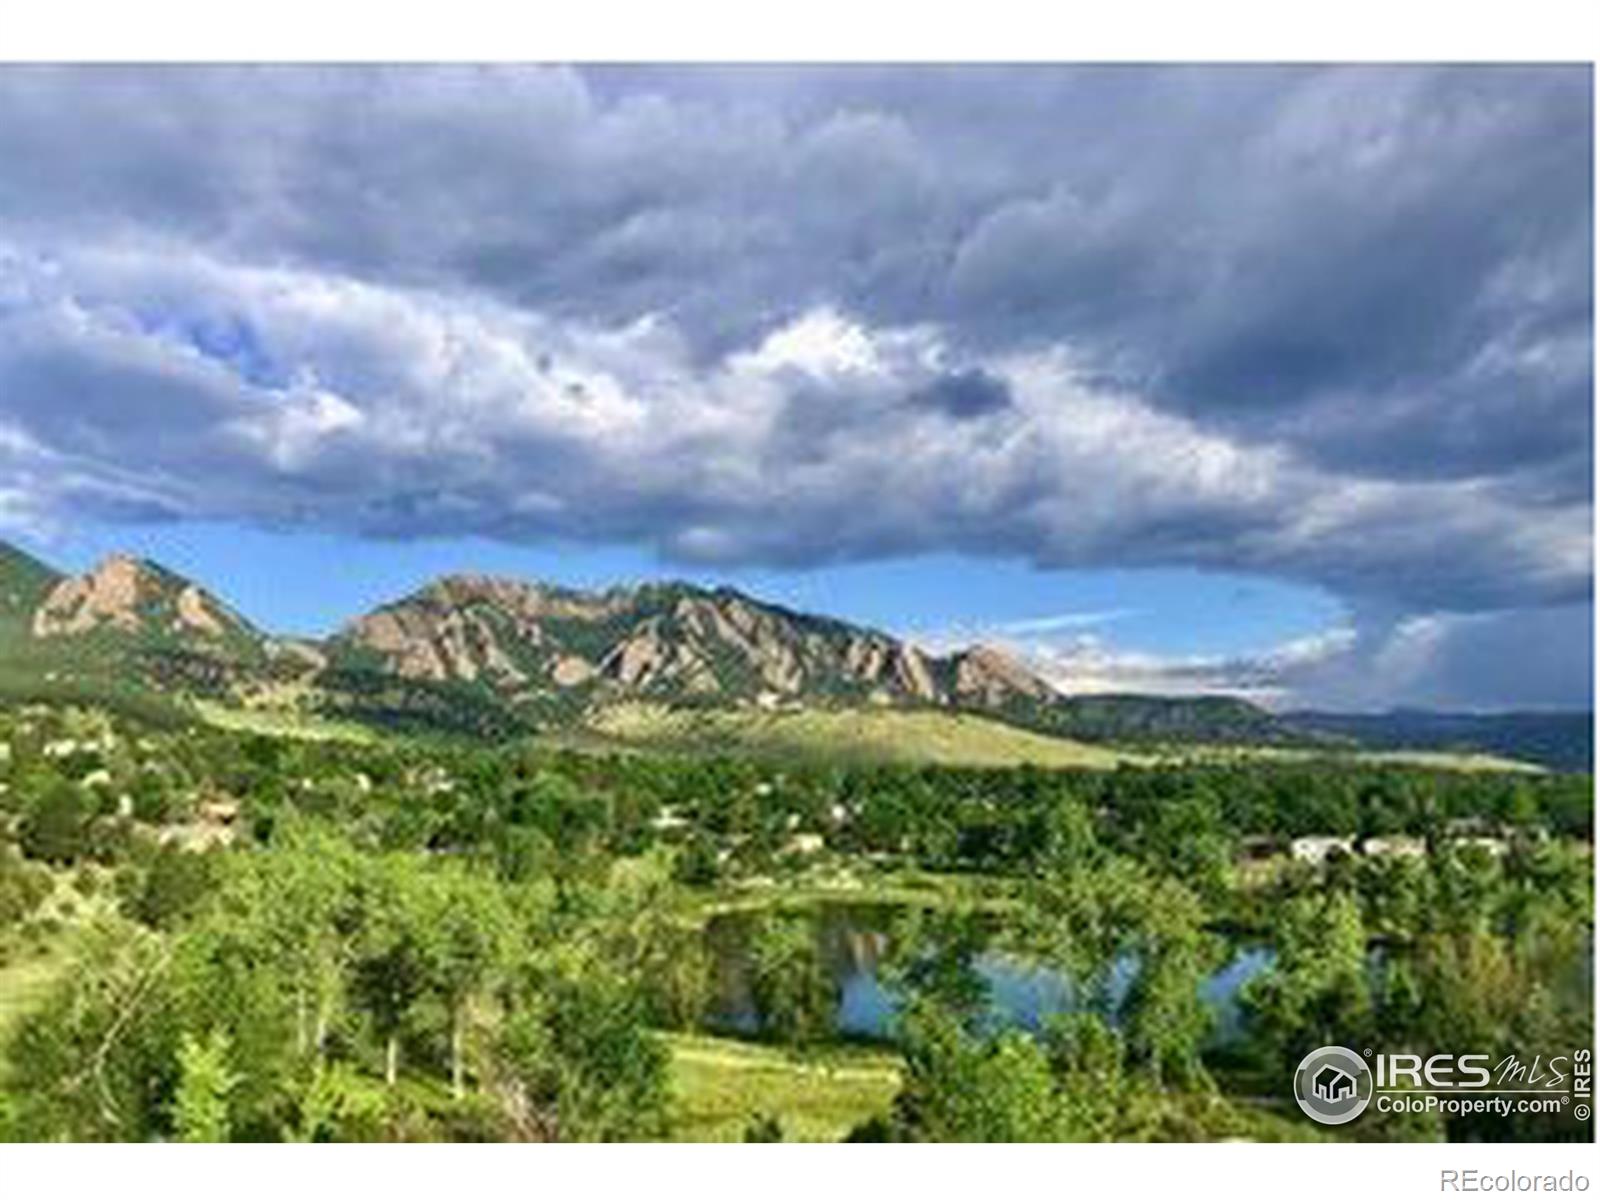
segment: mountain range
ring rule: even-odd
[[[1260,708],[1230,698],[1065,697],[1020,663],[987,645],[938,656],[877,630],[764,602],[735,590],[664,581],[595,592],[485,576],[451,575],[356,618],[325,640],[281,638],[260,629],[202,586],[149,561],[115,554],[80,576],[65,575],[11,546],[0,547],[0,675],[9,693],[90,691],[113,686],[152,697],[204,698],[250,706],[286,705],[374,723],[496,733],[574,723],[615,702],[648,701],[669,705],[783,710],[798,707],[909,707],[980,713],[1034,729],[1107,738],[1292,742],[1300,737]]]
[[[595,592],[479,575],[450,575],[358,617],[326,639],[282,638],[260,629],[204,587],[150,561],[114,554],[80,576],[65,575],[16,548],[0,543],[0,697],[80,699],[168,708],[196,700],[403,728],[496,736],[585,725],[619,703],[779,712],[809,709],[917,709],[981,715],[1030,730],[1098,742],[1346,745],[1373,739],[1374,730],[1312,714],[1291,721],[1234,697],[1066,696],[1007,654],[982,644],[937,656],[881,631],[768,603],[733,589],[664,581]]]

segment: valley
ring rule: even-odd
[[[1174,1140],[1469,1139],[1505,1132],[1468,1121],[1384,1121],[1333,1134],[1303,1121],[1282,1084],[1304,1047],[1378,1035],[1422,1046],[1466,1018],[1489,1045],[1559,1049],[1591,1038],[1593,816],[1589,775],[1493,753],[1489,723],[1434,721],[1414,746],[1382,723],[1296,722],[1232,697],[1066,696],[992,646],[934,655],[882,632],[680,582],[587,592],[478,576],[448,576],[314,641],[267,634],[193,580],[120,555],[75,578],[8,548],[0,552],[0,1137],[161,1140]],[[1514,1124],[1516,1138],[1585,1136],[1571,1120]],[[1514,747],[1551,748],[1520,715]]]
[[[171,728],[100,708],[35,703],[0,705],[0,1138],[380,1140],[1170,1140],[1469,1139],[1508,1131],[1470,1122],[1371,1122],[1336,1134],[1305,1123],[1282,1084],[1304,1045],[1378,1036],[1424,1046],[1464,1019],[1492,1046],[1567,1046],[1591,1037],[1592,781],[1583,774],[1454,768],[1384,758],[1198,753],[975,765],[849,753],[743,752],[713,712],[700,745],[675,709],[639,708],[606,735],[629,746],[470,739],[202,724]],[[899,741],[918,721],[981,722],[970,716],[870,710]],[[1553,1119],[1510,1127],[1518,1139],[1586,1137],[1585,1126]],[[853,714],[825,714],[822,745],[852,744],[831,722]],[[811,714],[761,714],[762,722],[811,721]]]

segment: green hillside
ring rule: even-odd
[[[1538,766],[1503,757],[1476,753],[1369,751],[1345,744],[1320,748],[1176,741],[1112,745],[1053,736],[971,713],[885,708],[829,708],[766,712],[749,709],[678,708],[641,702],[613,705],[592,715],[581,731],[592,736],[572,744],[603,749],[607,742],[629,748],[869,762],[920,763],[951,766],[1002,767],[1029,764],[1041,767],[1107,769],[1123,765],[1248,762],[1386,764],[1462,772],[1539,772]]]
[[[734,751],[772,755],[974,766],[1110,767],[1146,759],[1132,753],[1045,735],[972,714],[919,710],[842,708],[776,712],[748,710],[675,709],[659,705],[636,703],[611,706],[590,720],[590,729],[626,744],[693,751]]]
[[[0,638],[24,632],[31,621],[34,610],[48,591],[61,577],[45,564],[13,546],[0,541]]]

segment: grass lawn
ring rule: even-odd
[[[353,722],[335,720],[279,708],[239,708],[201,699],[195,702],[196,711],[206,723],[227,730],[273,737],[284,737],[318,741],[340,741],[371,743],[378,739],[373,731]]]
[[[750,1120],[764,1113],[778,1118],[786,1141],[838,1141],[863,1120],[887,1111],[900,1083],[899,1059],[890,1052],[870,1048],[828,1047],[803,1058],[777,1048],[709,1036],[677,1033],[664,1035],[672,1052],[673,1138],[679,1141],[704,1142],[740,1141]]]
[[[991,912],[1010,911],[1016,904],[1016,882],[1005,877],[975,874],[942,874],[909,868],[857,872],[841,868],[831,873],[812,871],[800,875],[749,879],[706,896],[690,910],[700,917],[775,907],[799,909],[826,903],[876,904],[931,909],[972,909]]]

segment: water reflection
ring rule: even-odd
[[[813,910],[821,951],[838,989],[837,1030],[846,1035],[867,1038],[889,1037],[899,1000],[884,980],[884,963],[897,910],[892,907],[842,904],[820,904]],[[1056,971],[988,949],[974,957],[973,968],[989,989],[989,1021],[993,1026],[1037,1030],[1048,1017],[1071,1011],[1078,1006],[1073,983]],[[711,1022],[720,1029],[749,1034],[759,1031],[760,1019],[750,988],[750,939],[760,917],[746,912],[716,917],[708,926],[707,935],[715,968],[716,993]],[[1242,1021],[1240,990],[1271,963],[1271,952],[1262,946],[1236,945],[1225,965],[1202,983],[1201,996],[1215,1013],[1214,1040],[1222,1043],[1240,1036]],[[1126,956],[1113,964],[1106,988],[1112,1009],[1121,1005],[1137,978],[1138,962]]]

